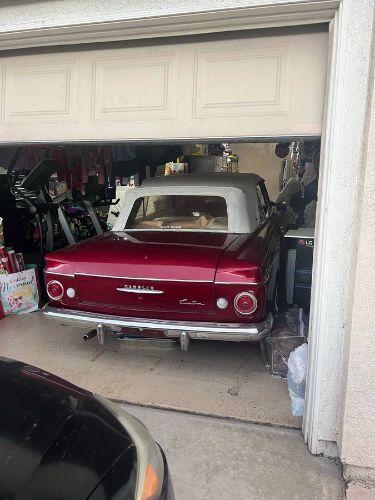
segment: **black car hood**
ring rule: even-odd
[[[126,431],[114,416],[96,400],[92,394],[40,369],[0,357],[0,499],[46,500],[53,498],[59,500],[86,498],[98,488],[103,479],[113,468],[117,462],[135,462],[135,447]],[[124,470],[123,482],[126,482],[126,469],[131,476],[132,464]],[[99,498],[109,498],[104,490]]]

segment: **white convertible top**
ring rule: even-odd
[[[222,196],[226,199],[228,214],[228,232],[242,233],[241,232],[251,233],[259,226],[259,213],[257,200],[256,187],[262,178],[256,174],[248,173],[209,173],[207,174],[186,174],[155,177],[144,181],[141,186],[129,190],[126,194],[123,207],[112,230],[117,231],[124,231],[130,213],[136,199],[140,197],[162,194],[171,195],[185,194],[195,195]]]
[[[195,174],[190,174],[171,175],[160,177],[154,177],[144,181],[143,182],[141,187],[154,187],[158,186],[162,187],[167,186],[180,187],[184,189],[188,187],[218,187],[237,188],[246,192],[254,190],[259,182],[263,180],[261,177],[256,174],[250,173],[215,173]]]

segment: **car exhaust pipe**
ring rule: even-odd
[[[87,341],[93,338],[97,335],[97,331],[96,330],[93,330],[89,331],[90,332],[84,334],[82,338],[85,341]]]
[[[180,345],[181,349],[183,352],[187,352],[189,348],[190,344],[190,337],[188,333],[186,332],[182,332],[180,336]]]

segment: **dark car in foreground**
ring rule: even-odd
[[[169,500],[174,498],[164,453],[141,422],[124,411],[116,404],[102,397],[91,393],[38,368],[5,358],[0,359],[0,499],[50,500],[81,500],[79,499],[102,500],[112,499],[121,500]]]

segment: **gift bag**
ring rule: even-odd
[[[4,274],[0,275],[0,295],[2,307],[5,315],[19,314],[31,312],[38,309],[39,301],[39,295],[36,266],[27,266],[28,269],[19,272],[6,275]]]

